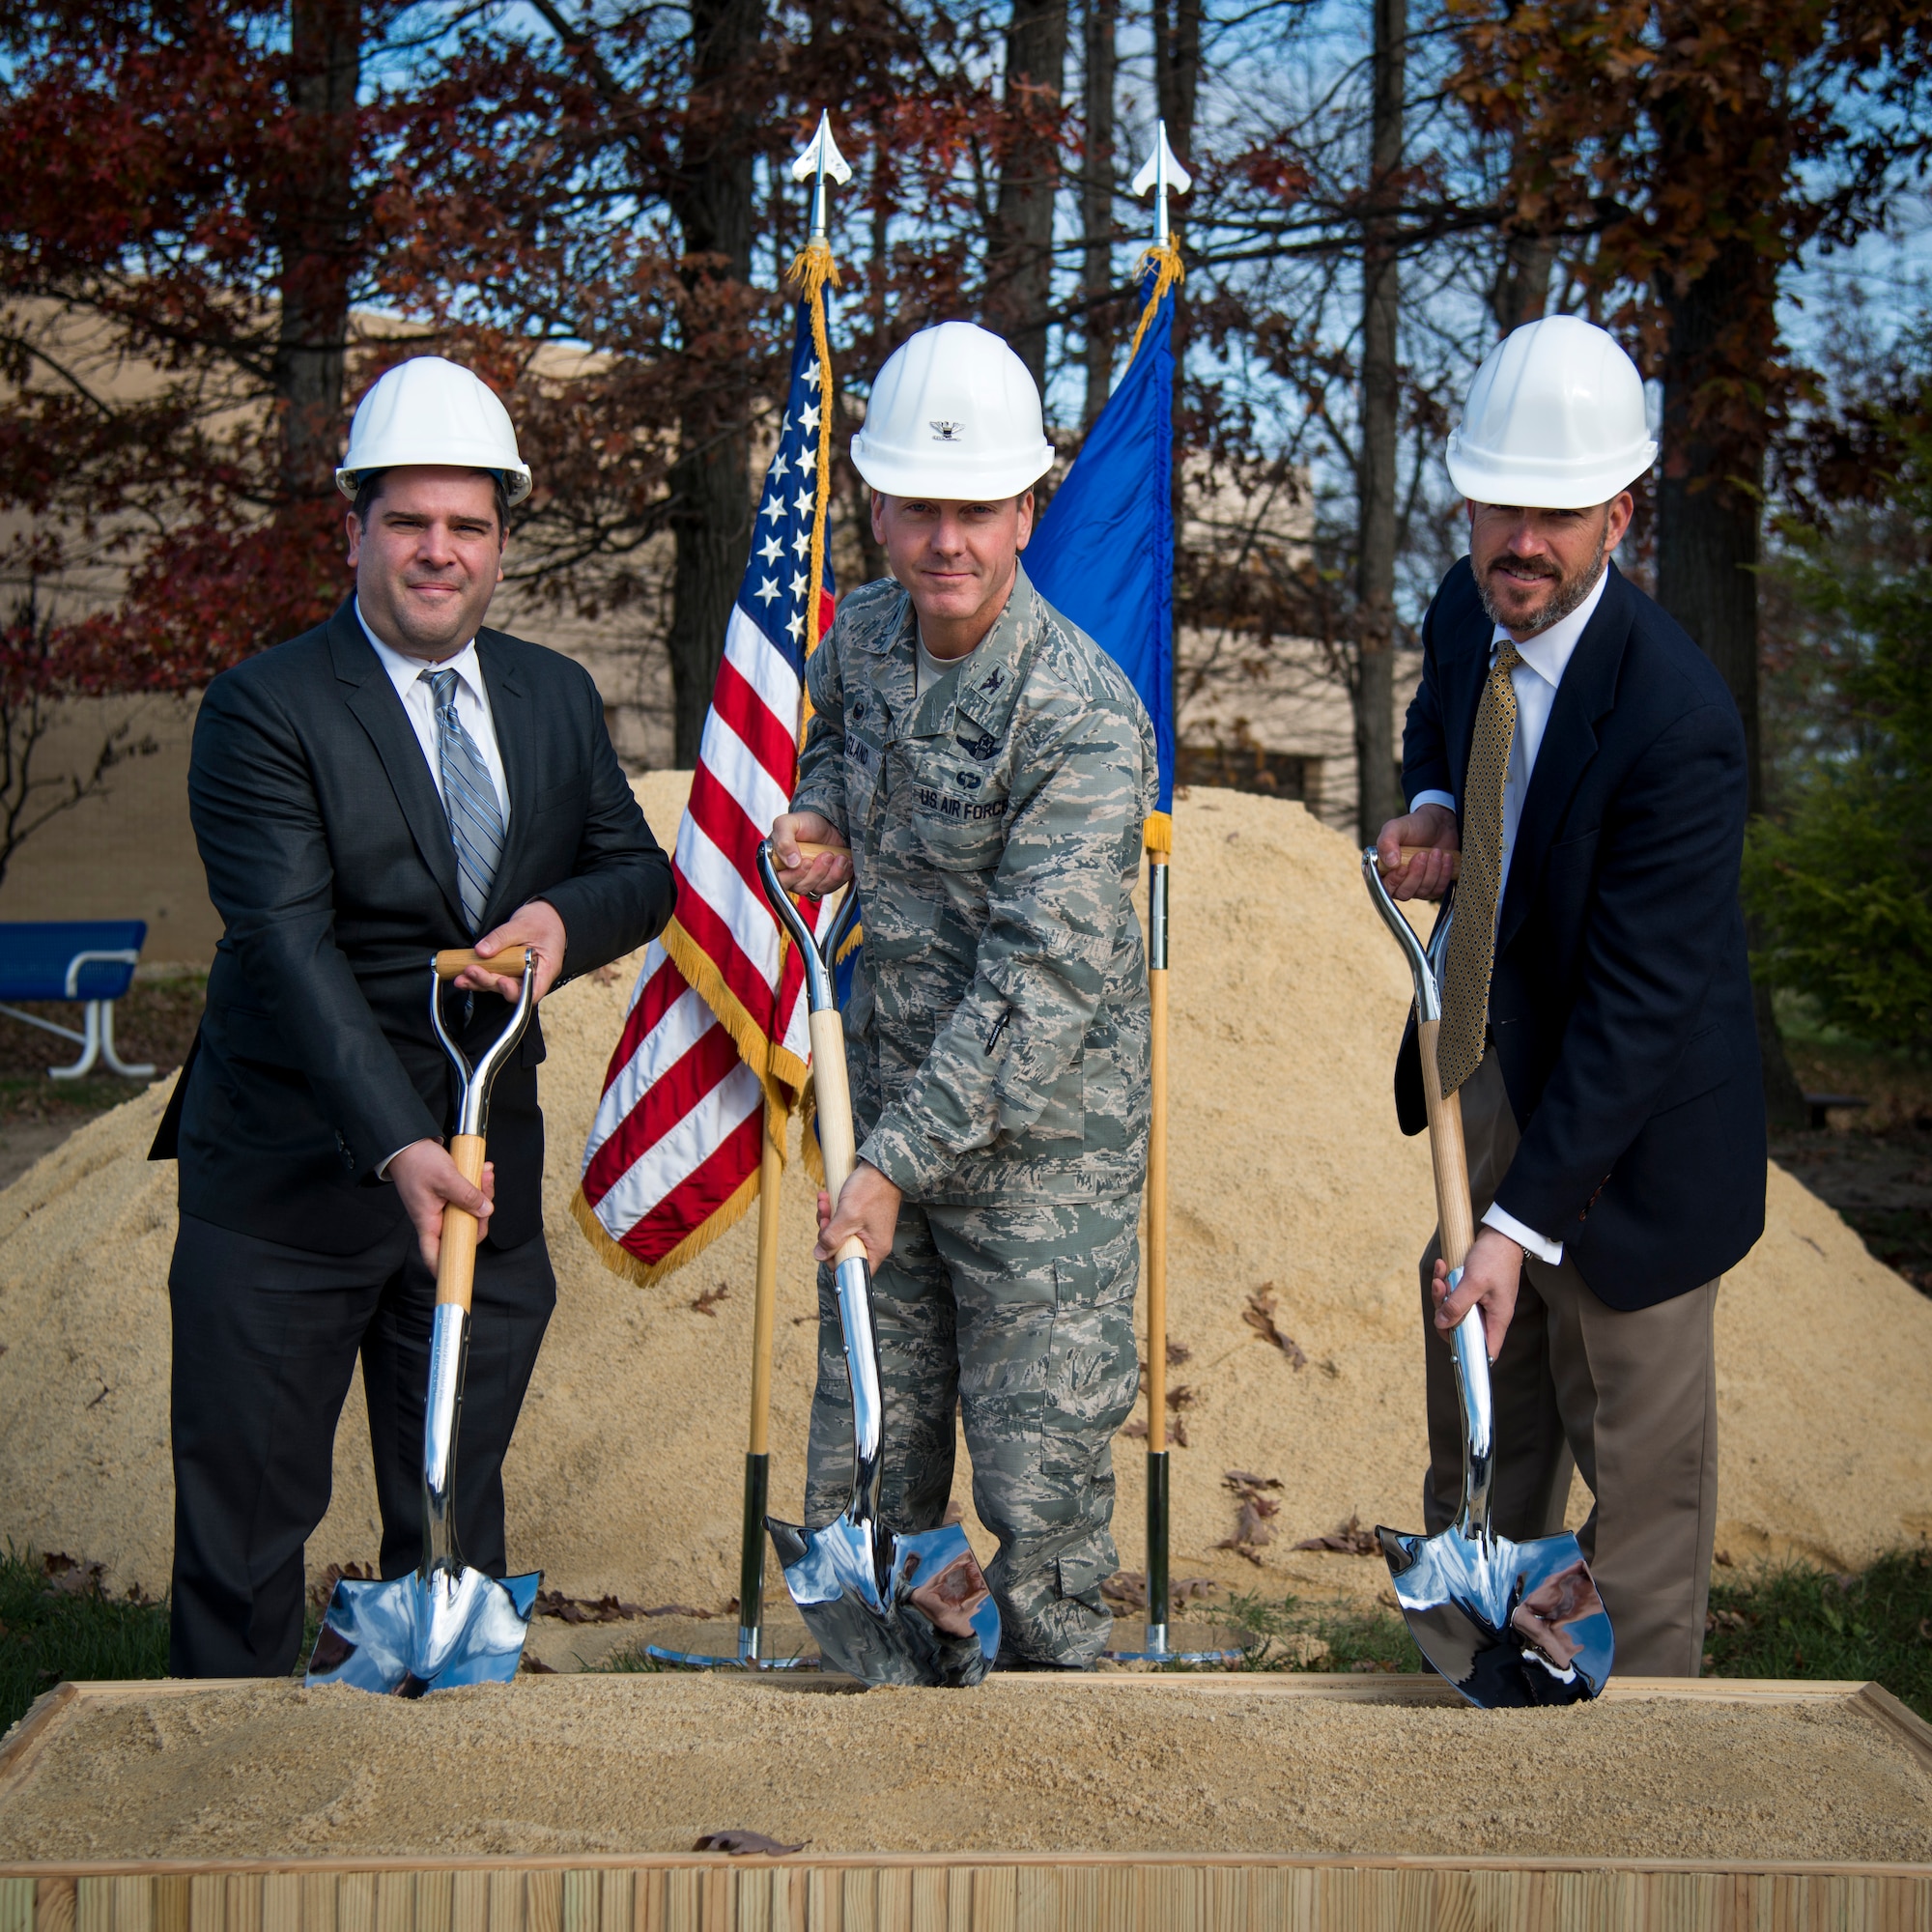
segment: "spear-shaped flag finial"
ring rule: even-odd
[[[1172,150],[1163,120],[1157,121],[1153,151],[1133,180],[1132,191],[1138,198],[1151,186],[1155,191],[1153,246],[1159,250],[1169,246],[1168,193],[1184,193],[1191,188],[1191,178]]]
[[[819,124],[810,141],[794,160],[791,171],[794,180],[801,182],[810,179],[813,184],[810,232],[810,241],[824,241],[827,235],[827,179],[841,185],[851,180],[851,169],[838,150],[830,126],[829,111],[822,111]]]

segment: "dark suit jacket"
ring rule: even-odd
[[[1607,585],[1559,685],[1534,768],[1500,911],[1490,1024],[1522,1143],[1495,1197],[1505,1211],[1564,1247],[1594,1293],[1615,1309],[1647,1307],[1714,1278],[1745,1256],[1764,1227],[1767,1147],[1762,1080],[1738,888],[1747,804],[1744,732],[1722,678],[1681,627],[1610,566]],[[1424,672],[1405,728],[1404,791],[1444,790],[1461,801],[1493,633],[1465,557],[1450,571],[1424,619]],[[1396,1068],[1397,1105],[1405,1133],[1426,1126],[1412,1017]]]
[[[196,720],[189,781],[190,810],[212,897],[224,922],[199,1037],[153,1152],[179,1159],[181,1210],[227,1228],[321,1254],[355,1254],[390,1235],[405,1217],[398,1196],[373,1170],[404,1145],[452,1129],[456,1084],[429,1019],[429,954],[473,942],[461,907],[451,832],[422,751],[392,683],[347,602],[328,622],[228,670],[210,685]],[[596,686],[572,660],[488,628],[477,639],[510,797],[509,830],[486,915],[486,927],[535,896],[554,906],[567,932],[566,975],[580,975],[630,951],[663,929],[674,902],[669,862],[655,842],[611,749]],[[540,1232],[543,1134],[534,1071],[545,1053],[535,1015],[517,1058],[497,1076],[487,1127],[497,1187],[490,1239],[508,1249]],[[471,1054],[499,1031],[509,1010],[494,994],[478,994],[461,1040]],[[461,1018],[463,995],[444,1006],[448,1022]]]

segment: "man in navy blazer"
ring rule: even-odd
[[[1632,484],[1654,461],[1638,373],[1607,334],[1571,317],[1520,327],[1487,359],[1448,450],[1450,474],[1468,500],[1471,552],[1449,572],[1424,618],[1424,672],[1405,725],[1404,787],[1410,807],[1377,841],[1385,868],[1399,867],[1402,846],[1427,848],[1389,879],[1397,896],[1441,896],[1461,852],[1438,1056],[1445,1089],[1460,1091],[1479,1234],[1453,1293],[1435,1243],[1422,1263],[1432,1450],[1424,1511],[1432,1533],[1452,1522],[1460,1500],[1462,1430],[1446,1332],[1480,1303],[1492,1360],[1499,1470],[1492,1522],[1503,1536],[1532,1539],[1561,1527],[1574,1462],[1596,1500],[1579,1538],[1611,1618],[1619,1670],[1643,1676],[1698,1674],[1715,1521],[1717,1443],[1713,1320],[1719,1278],[1749,1250],[1764,1227],[1766,1119],[1738,885],[1747,803],[1743,727],[1725,682],[1680,626],[1606,561],[1629,526]],[[1414,1022],[1397,1059],[1396,1099],[1405,1133],[1426,1125]]]

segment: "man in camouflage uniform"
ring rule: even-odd
[[[873,492],[873,520],[896,576],[850,594],[806,673],[813,714],[791,806],[772,838],[787,885],[823,893],[857,872],[866,940],[844,1017],[861,1161],[836,1208],[821,1198],[821,1261],[855,1232],[870,1252],[886,1406],[883,1517],[898,1532],[937,1527],[952,1494],[957,1406],[973,1464],[975,1507],[1001,1546],[986,1574],[1002,1615],[1007,1666],[1090,1666],[1111,1628],[1098,1585],[1116,1570],[1110,1439],[1132,1408],[1139,1378],[1132,1319],[1149,1121],[1150,1027],[1143,941],[1130,898],[1157,778],[1152,725],[1113,660],[1036,593],[1017,558],[1033,527],[1031,490],[989,503]],[[820,1350],[805,1509],[811,1522],[830,1521],[847,1502],[851,1465],[850,1398],[831,1268],[820,1269]],[[1006,345],[961,324],[914,337],[932,368],[911,415],[938,427],[991,413],[933,388],[996,351],[1025,381],[1038,447],[1038,393]],[[890,431],[891,364],[873,392],[873,438]],[[898,474],[860,439],[853,452],[863,474]],[[799,840],[849,845],[850,855],[801,856]]]

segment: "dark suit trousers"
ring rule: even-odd
[[[1557,1268],[1529,1257],[1514,1318],[1492,1372],[1498,1465],[1492,1520],[1498,1534],[1520,1542],[1561,1529],[1574,1467],[1579,1469],[1595,1502],[1577,1537],[1612,1620],[1616,1672],[1628,1676],[1696,1676],[1700,1670],[1716,1517],[1718,1438],[1713,1329],[1717,1280],[1634,1313],[1611,1310],[1592,1293],[1567,1256]],[[1421,1264],[1431,1463],[1424,1492],[1425,1525],[1434,1534],[1452,1524],[1462,1501],[1463,1431],[1452,1356],[1434,1330],[1430,1284],[1440,1245],[1433,1239]],[[1485,1213],[1520,1144],[1518,1128],[1492,1048],[1461,1091],[1474,1212]]]
[[[296,1666],[303,1631],[305,1545],[329,1506],[335,1431],[358,1353],[361,1359],[382,1525],[380,1575],[390,1579],[412,1572],[422,1554],[421,1468],[425,1392],[435,1284],[408,1225],[360,1254],[336,1258],[278,1244],[183,1215],[169,1280],[173,1328],[171,1417],[177,1504],[169,1671],[180,1677],[286,1675]],[[465,1560],[496,1577],[507,1574],[501,1466],[555,1298],[554,1279],[542,1235],[508,1252],[480,1248],[455,1471],[458,1537]]]

